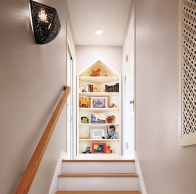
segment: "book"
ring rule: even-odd
[[[106,121],[105,117],[106,119],[105,114],[105,113],[91,113],[91,123],[105,123],[105,119]]]
[[[92,153],[101,154],[106,153],[106,143],[102,143],[96,142],[97,143],[92,143]]]

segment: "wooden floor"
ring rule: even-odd
[[[57,194],[140,194],[140,192],[136,191],[61,191],[59,192],[55,193]]]
[[[122,162],[120,163],[127,162],[135,162],[135,160],[131,159],[133,160],[129,160],[125,159],[124,160],[122,159],[120,160],[62,160],[62,162]]]
[[[58,175],[59,179],[61,176],[61,178],[64,177],[138,177],[138,175],[134,173],[90,173],[86,174],[82,173],[75,173],[71,174],[71,173],[69,174],[66,173]]]

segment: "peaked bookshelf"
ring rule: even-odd
[[[104,63],[100,59],[93,64],[81,73],[77,75],[77,148],[76,159],[98,159],[117,158],[121,156],[122,133],[121,120],[121,75],[110,67]],[[92,153],[93,149],[92,147],[93,143],[105,144],[106,153],[99,152],[97,153]],[[115,139],[107,139],[107,134],[109,129],[112,124],[115,128]],[[105,107],[95,107],[95,103],[94,103],[97,99],[105,102]],[[100,76],[90,76],[92,72],[100,68]],[[113,122],[109,124],[107,118],[110,116],[114,117]],[[81,153],[86,150],[87,146],[90,147],[91,154],[87,153]],[[101,119],[97,119],[99,116],[105,118],[105,124]],[[107,146],[110,146],[111,152],[107,154]],[[111,108],[109,106],[115,103],[115,107]],[[85,118],[85,121],[82,121],[81,117]],[[88,119],[88,123],[85,123],[87,117]],[[96,121],[96,122],[92,119],[96,117]],[[105,139],[102,139],[102,136],[106,137]],[[98,135],[95,133],[98,132]]]

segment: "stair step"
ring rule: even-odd
[[[140,192],[136,191],[60,191],[55,194],[141,194]]]
[[[62,162],[135,162],[135,160],[62,160]]]
[[[134,173],[135,171],[135,161],[133,160],[63,160],[62,167],[62,173]]]
[[[60,174],[58,177],[58,190],[61,191],[137,191],[139,187],[138,182],[138,175],[134,173],[68,173]]]
[[[138,175],[134,173],[66,173],[66,174],[65,173],[58,175],[59,178],[64,177],[138,177]]]

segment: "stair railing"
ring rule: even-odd
[[[54,129],[65,103],[70,92],[70,87],[66,86],[64,86],[64,91],[62,96],[56,107],[55,111],[54,111],[52,116],[38,144],[30,161],[19,183],[16,189],[14,194],[28,194],[30,188],[35,176],[38,169],[43,156],[49,141]]]

